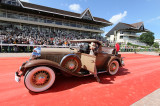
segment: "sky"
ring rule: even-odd
[[[154,33],[155,39],[160,39],[160,0],[22,0],[20,1],[24,1],[36,4],[45,6],[59,9],[69,11],[78,13],[82,13],[85,9],[89,8],[91,12],[92,16],[103,18],[113,23],[113,25],[108,27],[104,28],[105,33],[102,35],[104,35],[108,32],[119,22],[127,23],[130,24],[144,21],[144,27]]]

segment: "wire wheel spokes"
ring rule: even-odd
[[[32,81],[35,86],[40,86],[38,87],[43,86],[48,83],[48,82],[50,78],[50,76],[48,72],[46,71],[40,71],[36,72],[33,76]]]

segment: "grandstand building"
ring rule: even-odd
[[[88,7],[84,12],[81,13],[81,14],[53,8],[43,6],[20,1],[21,0],[0,0],[0,35],[4,34],[8,34],[8,32],[12,32],[17,33],[20,31],[25,32],[26,35],[31,34],[29,35],[36,36],[42,34],[49,37],[54,37],[54,35],[59,34],[59,36],[64,36],[75,35],[72,37],[77,37],[77,39],[78,39],[82,38],[79,36],[86,36],[85,38],[89,37],[94,38],[96,38],[96,36],[100,36],[104,31],[102,30],[104,27],[112,25],[112,23],[102,18],[94,17],[94,15],[93,17]],[[28,30],[30,30],[29,33],[28,32],[27,34]]]
[[[146,44],[139,41],[138,39],[140,34],[146,32],[150,31],[147,29],[145,29],[144,24],[145,23],[141,22],[130,24],[119,22],[116,26],[115,24],[115,28],[114,26],[106,35],[107,39],[110,43],[112,43],[116,42],[124,44],[131,43],[137,45],[146,46]]]

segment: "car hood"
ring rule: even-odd
[[[41,48],[41,55],[46,54],[66,54],[77,53],[78,52],[77,49],[72,50],[69,48]]]
[[[73,50],[69,48],[41,48],[41,54],[40,59],[45,59],[50,60],[55,62],[60,63],[60,62],[65,55],[70,54],[74,54],[78,52],[77,49],[73,49]]]

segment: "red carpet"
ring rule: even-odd
[[[52,87],[52,88],[45,92],[41,93],[33,93],[28,91],[25,87],[23,83],[23,78],[20,84],[14,81],[14,74],[15,72],[23,62],[28,60],[28,57],[16,58],[15,57],[11,58],[0,58],[0,105],[44,105],[67,106],[65,105],[73,106],[77,105],[78,106],[85,106],[83,105],[90,106],[127,106],[132,104],[160,87],[160,57],[156,56],[152,56],[136,54],[124,54],[125,60],[125,67],[121,68],[116,76],[109,76],[105,74],[98,75],[102,82],[101,84],[97,83],[94,77],[92,76],[80,78],[74,77],[67,78],[61,77],[57,77],[56,81]]]

